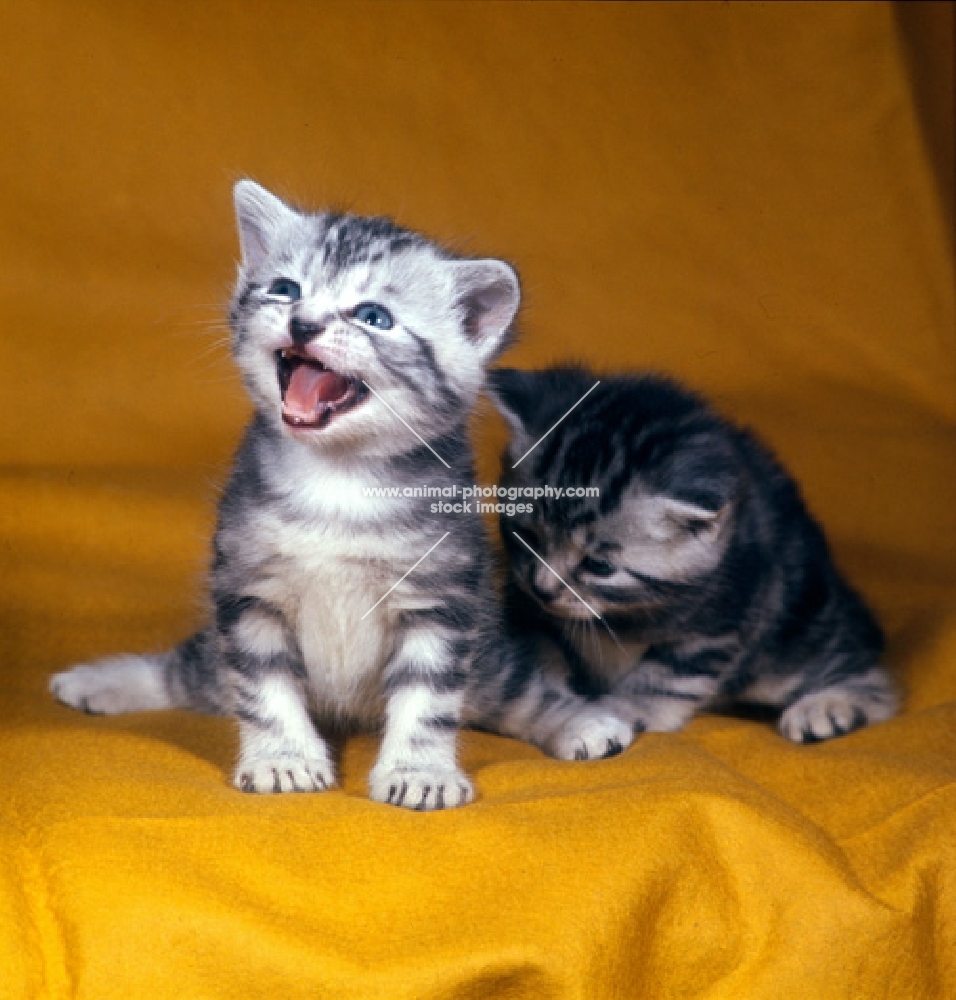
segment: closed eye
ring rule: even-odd
[[[387,330],[392,328],[394,324],[394,319],[385,307],[376,303],[362,303],[353,312],[353,317],[359,322],[378,329]]]
[[[580,566],[581,570],[597,577],[606,578],[612,576],[616,571],[616,567],[608,561],[588,556],[582,560]]]

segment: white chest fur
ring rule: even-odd
[[[317,705],[364,717],[379,712],[381,673],[394,648],[397,634],[397,622],[392,602],[380,600],[408,567],[407,545],[389,541],[377,534],[344,532],[340,526],[293,526],[265,513],[257,519],[256,533],[260,546],[268,551],[261,574],[250,589],[279,608],[294,631]]]
[[[381,674],[396,646],[401,589],[381,600],[417,559],[415,533],[401,528],[402,500],[367,495],[367,486],[382,482],[381,470],[334,465],[302,449],[289,446],[265,456],[266,475],[286,497],[280,508],[263,505],[246,522],[239,545],[255,547],[257,568],[249,590],[277,606],[294,631],[317,705],[361,717],[376,716],[381,709]]]

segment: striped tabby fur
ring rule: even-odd
[[[429,500],[363,496],[362,487],[447,486],[476,481],[465,425],[485,378],[485,368],[504,346],[519,303],[518,278],[507,264],[494,260],[461,260],[385,219],[298,212],[249,180],[234,189],[243,258],[231,310],[233,353],[256,411],[238,451],[219,509],[210,576],[212,612],[209,626],[164,655],[125,655],[58,674],[50,682],[55,695],[69,705],[101,714],[182,706],[237,718],[241,744],[233,781],[242,790],[264,793],[321,790],[335,784],[333,758],[320,728],[381,729],[382,748],[369,780],[372,799],[410,808],[431,809],[461,805],[473,797],[472,785],[456,761],[456,734],[463,717],[466,689],[476,676],[517,669],[501,637],[500,605],[491,586],[488,545],[479,516],[434,514]]]
[[[504,486],[599,487],[599,497],[536,500],[534,513],[502,517],[500,530],[509,556],[508,611],[513,629],[533,643],[552,685],[545,691],[539,681],[500,709],[502,729],[513,715],[534,741],[536,718],[552,727],[554,712],[576,713],[582,694],[592,712],[603,710],[628,722],[627,734],[601,746],[583,739],[579,756],[617,751],[636,732],[678,730],[700,709],[752,702],[778,711],[781,734],[798,743],[825,740],[894,715],[898,698],[881,661],[882,632],[864,603],[835,568],[822,531],[807,510],[795,483],[754,435],[730,424],[694,395],[669,380],[653,375],[608,377],[514,469],[515,461],[596,383],[596,377],[581,368],[561,367],[538,372],[492,371],[488,384],[511,428],[512,439],[504,460]]]

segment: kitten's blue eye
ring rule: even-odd
[[[279,278],[272,281],[268,288],[268,295],[284,298],[290,301],[298,301],[301,297],[301,289],[299,284],[291,279],[283,278]]]
[[[394,325],[392,315],[382,306],[375,303],[365,303],[358,306],[353,313],[355,319],[364,324],[383,330],[391,329]]]
[[[585,557],[581,563],[581,568],[585,571],[595,576],[604,578],[612,576],[615,572],[615,567],[609,562],[591,557]]]

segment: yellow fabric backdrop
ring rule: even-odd
[[[0,318],[0,997],[163,998],[733,998],[938,998],[956,995],[956,386],[950,181],[952,4],[854,3],[482,3],[138,2],[5,0],[0,7]],[[50,671],[96,654],[167,646],[201,620],[201,579],[216,490],[248,410],[222,344],[222,316],[236,257],[229,186],[245,174],[302,201],[387,213],[461,247],[511,258],[524,276],[523,340],[507,360],[523,366],[575,355],[601,367],[659,367],[684,377],[769,438],[802,481],[848,572],[874,602],[891,634],[890,662],[910,691],[902,718],[821,747],[792,747],[765,725],[709,715],[678,734],[648,736],[609,762],[559,764],[521,743],[467,733],[462,756],[481,793],[476,805],[441,815],[415,815],[364,798],[374,741],[353,740],[344,752],[345,793],[251,798],[226,783],[235,740],[230,723],[177,712],[93,720],[54,704],[44,688]],[[478,422],[482,475],[492,481],[503,430],[492,417]]]

